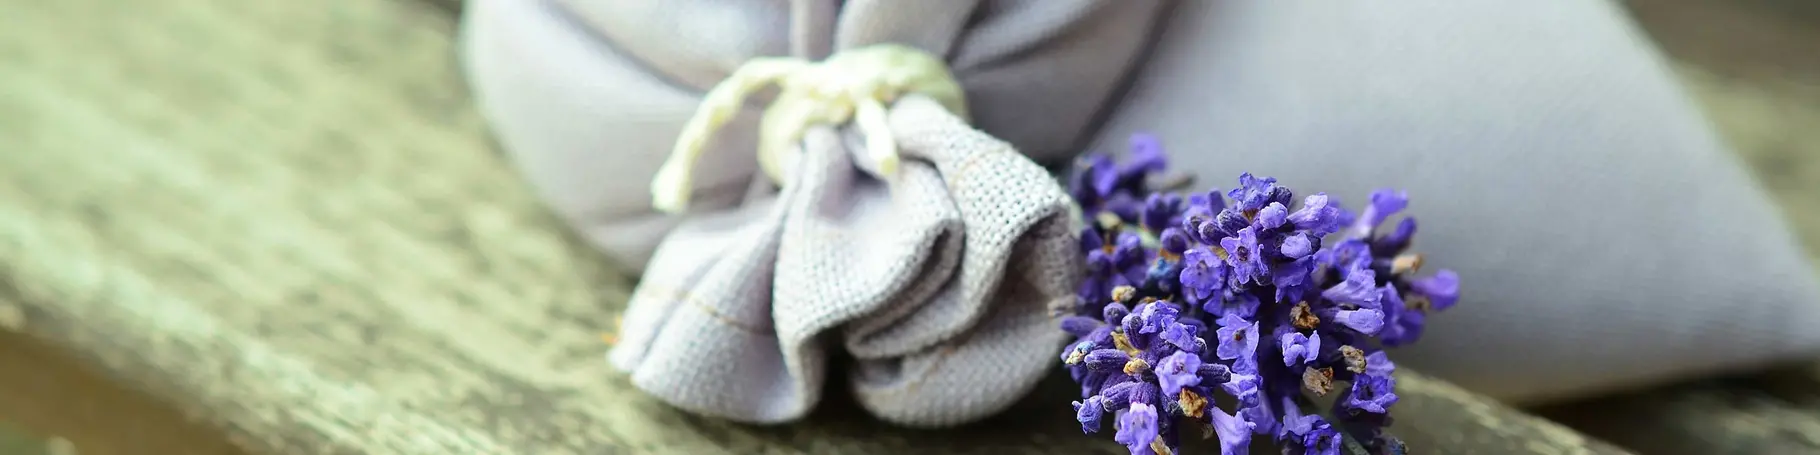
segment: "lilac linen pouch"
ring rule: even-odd
[[[479,0],[468,5],[463,30],[465,60],[480,106],[515,162],[553,207],[607,254],[642,275],[609,358],[639,388],[675,406],[705,415],[764,424],[802,418],[819,400],[835,353],[855,359],[844,377],[860,404],[881,419],[911,426],[947,426],[979,419],[1012,405],[1052,369],[1063,339],[1050,309],[1071,304],[1082,267],[1076,252],[1079,228],[1065,190],[1032,157],[1061,162],[1072,156],[1151,40],[1165,2],[1051,1],[641,2]],[[798,112],[799,100],[760,90],[710,136],[691,132],[694,115],[740,102],[727,91],[770,69],[745,64],[761,57],[789,56],[805,63],[887,47],[929,56],[923,76],[941,73],[959,89],[898,95],[875,116],[891,141],[880,147],[873,131],[838,124],[810,126],[788,145],[792,164],[764,167],[752,155],[766,143],[757,114],[823,115],[833,111]],[[685,190],[688,212],[671,216],[654,209],[653,181],[675,156],[673,145],[703,144]],[[884,147],[903,157],[893,173],[865,170]]]
[[[1469,302],[1444,316],[1421,345],[1393,353],[1401,363],[1515,402],[1560,399],[1813,355],[1820,344],[1820,297],[1813,270],[1768,200],[1710,133],[1654,52],[1609,2],[1565,2],[1515,9],[1487,0],[1374,3],[983,0],[928,2],[801,0],[739,1],[471,0],[464,11],[461,52],[478,104],[514,163],[557,213],[608,256],[643,275],[611,359],[644,391],[693,412],[752,422],[788,422],[814,408],[834,350],[859,360],[846,377],[863,406],[885,420],[915,426],[949,426],[994,414],[1016,400],[1053,366],[1061,341],[1045,308],[1071,292],[1077,272],[1065,193],[1037,165],[1060,165],[1090,145],[1117,150],[1133,132],[1150,131],[1170,147],[1175,164],[1211,184],[1242,171],[1276,176],[1291,184],[1337,188],[1343,200],[1359,200],[1374,185],[1405,187],[1422,202],[1424,252],[1468,278]],[[811,61],[881,42],[903,44],[942,59],[965,94],[964,110],[912,95],[888,107],[889,123],[905,161],[897,180],[874,179],[852,161],[868,148],[852,126],[817,126],[802,135],[790,176],[774,189],[753,157],[769,93],[760,93],[714,135],[693,173],[690,211],[676,216],[653,210],[651,183],[708,91],[755,57],[789,56]]]

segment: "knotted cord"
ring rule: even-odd
[[[650,184],[654,209],[672,214],[686,210],[690,196],[693,169],[715,132],[738,113],[748,95],[775,83],[781,90],[761,116],[757,155],[761,169],[774,181],[783,185],[799,150],[798,144],[808,128],[816,124],[839,125],[852,121],[865,139],[865,152],[855,157],[860,168],[887,180],[896,173],[899,157],[887,118],[886,107],[900,97],[912,93],[928,96],[962,119],[968,118],[963,90],[941,59],[913,47],[894,44],[881,44],[842,51],[819,63],[794,58],[762,57],[747,62],[708,92],[694,116],[685,124],[672,151]]]

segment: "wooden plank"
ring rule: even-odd
[[[173,410],[171,406],[108,378],[53,346],[17,333],[0,331],[0,454],[21,455],[39,452],[24,452],[20,439],[27,438],[30,445],[46,449],[56,446],[76,449],[74,453],[65,450],[54,455],[134,455],[151,454],[192,455],[239,455],[245,453],[231,444],[221,432]],[[0,304],[0,314],[18,307]],[[8,326],[6,316],[0,316],[0,329]]]
[[[604,365],[599,337],[624,301],[629,284],[556,224],[494,152],[453,68],[451,18],[419,4],[365,0],[307,2],[58,0],[0,0],[0,134],[6,150],[0,165],[0,300],[14,328],[71,349],[81,358],[221,425],[249,449],[279,453],[570,454],[629,453],[965,453],[1020,454],[1117,453],[1123,449],[1104,438],[1079,435],[1066,412],[1066,384],[1050,383],[1038,397],[997,420],[963,429],[936,432],[890,429],[864,418],[853,404],[835,400],[802,425],[758,428],[687,416],[640,395]],[[1405,376],[1398,432],[1427,453],[1621,453],[1609,446],[1414,373]]]
[[[1706,381],[1692,384],[1628,394],[1541,410],[1544,414],[1643,453],[1721,455],[1787,454],[1820,453],[1820,403],[1789,401],[1766,390],[1756,381]],[[1815,390],[1810,382],[1804,390],[1811,395]]]

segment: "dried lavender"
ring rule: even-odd
[[[1114,422],[1115,438],[1134,454],[1174,454],[1186,429],[1217,437],[1223,454],[1246,453],[1255,435],[1273,439],[1289,454],[1337,454],[1352,441],[1369,453],[1403,453],[1402,443],[1382,430],[1390,424],[1389,410],[1396,402],[1394,367],[1382,348],[1417,341],[1429,312],[1451,307],[1458,298],[1458,276],[1447,269],[1419,278],[1422,256],[1406,252],[1418,225],[1406,216],[1386,232],[1377,227],[1408,206],[1405,192],[1380,189],[1356,216],[1323,192],[1302,198],[1298,207],[1292,191],[1271,178],[1242,174],[1235,190],[1182,196],[1150,185],[1167,167],[1166,156],[1154,137],[1134,135],[1129,159],[1121,163],[1101,154],[1081,159],[1068,184],[1087,225],[1080,238],[1088,274],[1078,291],[1076,309],[1060,325],[1078,339],[1063,350],[1061,359],[1081,388],[1082,400],[1072,403],[1084,432],[1097,432],[1109,414]],[[1234,413],[1211,404],[1217,390],[1238,403]],[[1326,418],[1319,403],[1331,403]]]

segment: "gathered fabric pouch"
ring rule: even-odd
[[[671,404],[701,414],[757,423],[788,422],[809,413],[829,380],[847,381],[858,402],[881,419],[909,426],[945,426],[984,418],[1016,402],[1055,364],[1054,352],[1065,340],[1049,308],[1071,305],[1082,267],[1076,251],[1078,228],[1067,193],[1038,161],[1060,162],[1072,157],[1141,55],[1167,2],[973,0],[938,2],[796,0],[788,3],[689,1],[642,2],[477,0],[469,6],[464,37],[473,78],[538,91],[535,96],[479,96],[515,160],[556,209],[613,258],[642,275],[608,357],[637,387]],[[849,371],[828,371],[835,356],[852,358]],[[532,58],[514,49],[528,46],[543,54]]]
[[[881,418],[908,425],[943,425],[969,421],[1000,410],[1021,397],[1053,364],[1051,353],[1063,340],[1047,307],[1070,304],[1081,267],[1073,249],[1077,239],[1066,195],[1046,172],[1006,144],[977,131],[928,98],[906,98],[890,109],[889,122],[904,159],[890,179],[873,178],[855,165],[855,156],[866,156],[865,143],[849,129],[819,126],[806,131],[794,171],[775,197],[761,197],[729,213],[691,219],[664,238],[632,299],[611,359],[639,387],[675,405],[705,414],[752,422],[783,422],[801,417],[818,402],[831,354],[843,351],[854,358],[855,369],[847,375],[860,404]]]

